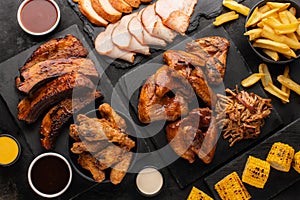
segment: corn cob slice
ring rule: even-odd
[[[266,161],[269,162],[272,167],[280,171],[287,172],[290,170],[291,165],[294,155],[294,149],[290,146],[286,144],[279,142],[277,142],[273,144],[271,150],[270,150],[268,155]]]
[[[292,165],[295,170],[299,173],[300,173],[300,151],[298,151],[294,156],[293,160],[293,164]]]
[[[213,200],[213,198],[212,198],[202,191],[195,187],[193,187],[187,199],[188,200]]]
[[[258,188],[264,188],[264,186],[268,179],[270,171],[270,164],[266,161],[256,158],[252,156],[249,156],[242,175],[242,181],[248,184]]]
[[[217,183],[215,185],[215,189],[218,193],[222,200],[247,200],[251,198],[251,196],[244,186],[237,173],[238,172],[232,172],[232,173],[228,175]]]

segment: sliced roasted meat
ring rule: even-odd
[[[169,42],[172,42],[175,37],[176,37],[176,33],[168,27],[164,26],[160,18],[155,12],[155,4],[151,4],[153,5],[149,5],[142,11],[141,16],[141,21],[144,27],[148,32],[151,35],[159,38]]]
[[[190,86],[189,88],[187,82],[183,77],[167,66],[163,66],[157,73],[149,77],[141,89],[138,107],[138,115],[141,122],[145,123],[149,123],[155,121],[161,120],[174,121],[179,118],[179,117],[188,113],[188,101],[193,98],[190,98],[193,93]],[[188,87],[183,87],[186,85]]]
[[[109,24],[106,29],[105,31],[99,33],[95,40],[95,48],[97,52],[101,55],[105,55],[110,57],[113,58],[119,58],[126,61],[133,63],[134,61],[134,57],[135,53],[124,50],[122,50],[112,43],[112,38],[111,40],[112,32],[117,24],[118,26],[119,22],[115,24]]]
[[[185,66],[191,65],[196,67],[201,66],[205,66],[206,60],[203,59],[193,54],[188,53],[184,51],[178,50],[168,50],[163,53],[163,55],[164,61],[171,67],[175,69],[182,67],[187,67]]]
[[[96,13],[96,12],[92,6],[91,0],[79,0],[78,3],[78,7],[82,14],[92,23],[98,26],[107,26],[109,22]]]
[[[145,46],[140,43],[132,36],[128,30],[128,25],[130,21],[133,17],[137,16],[137,13],[132,13],[134,14],[127,15],[123,17],[118,25],[116,25],[111,35],[112,41],[115,45],[121,49],[128,51],[130,51],[143,54],[145,55],[149,55],[150,53],[150,51],[149,46]]]
[[[133,153],[129,152],[125,154],[124,154],[120,162],[118,163],[113,167],[111,171],[110,178],[111,182],[116,185],[117,184],[119,184],[123,179],[124,178],[129,167],[132,159],[132,154]]]
[[[92,175],[94,180],[97,182],[101,182],[105,179],[105,175],[104,171],[101,170],[101,166],[96,158],[92,155],[88,153],[83,153],[79,155],[78,162],[82,167],[83,168],[91,172]]]
[[[140,5],[141,1],[139,0],[125,0],[125,2],[126,2],[131,6],[134,8],[138,8]]]
[[[143,3],[148,3],[152,1],[153,0],[139,0]]]
[[[186,31],[189,25],[190,19],[191,16],[194,10],[195,5],[197,4],[197,0],[160,0],[156,2],[155,11],[162,19],[164,25],[165,25],[172,29],[181,34],[185,34]]]
[[[143,45],[149,45],[162,46],[166,46],[166,42],[163,40],[159,38],[151,36],[146,30],[143,26],[139,18],[139,16],[134,16],[130,21],[128,25],[128,29],[131,35],[136,39]]]
[[[75,87],[79,90],[84,90],[86,92],[93,90],[95,87],[93,83],[90,79],[83,75],[78,73],[72,73],[66,74],[61,76],[54,80],[46,84],[42,87],[37,90],[30,96],[25,97],[18,105],[18,119],[26,122],[31,123],[35,122],[40,115],[49,108],[59,102],[64,98],[69,97],[72,93],[72,91]]]
[[[122,13],[131,13],[132,11],[132,5],[131,7],[128,3],[127,4],[125,0],[109,0],[110,4],[118,11]]]
[[[73,115],[73,114],[77,112],[89,104],[93,101],[102,97],[101,93],[97,91],[98,92],[92,92],[87,94],[86,96],[77,98],[70,98],[63,100],[48,111],[48,112],[44,117],[40,128],[40,132],[43,137],[41,140],[42,145],[45,149],[49,150],[54,148],[56,139],[61,132],[61,130],[65,124]]]
[[[206,37],[195,40],[187,44],[186,47],[187,52],[196,55],[202,59],[206,61],[205,67],[205,71],[208,79],[211,84],[220,84],[223,80],[224,74],[225,76],[227,55],[230,45],[230,44],[228,40],[222,37],[216,36],[212,36],[210,37]]]
[[[77,72],[87,76],[96,78],[99,76],[96,68],[92,60],[85,58],[61,58],[59,59],[42,61],[25,70],[21,74],[21,79],[15,79],[18,81],[22,81],[16,83],[17,88],[24,93],[28,93],[39,86],[43,83],[49,80],[65,74],[73,72]]]
[[[122,16],[122,13],[116,10],[112,5],[109,0],[91,0],[91,4],[93,8],[96,12],[99,15],[104,19],[112,23],[114,23],[118,21]]]
[[[109,121],[114,127],[124,129],[125,131],[127,124],[126,126],[126,121],[118,114],[117,114],[109,104],[105,103],[102,103],[98,108],[99,111],[101,115],[101,117]]]
[[[66,35],[64,38],[52,39],[47,42],[43,44],[34,51],[31,56],[26,62],[25,65],[20,68],[20,72],[21,72],[28,68],[42,61],[44,61],[50,59],[64,58],[73,57],[85,57],[88,55],[88,51],[78,39],[72,35]]]
[[[129,150],[135,147],[135,142],[131,139],[129,138],[127,133],[118,128],[114,127],[115,126],[105,119],[90,118],[84,115],[80,114],[77,117],[79,124],[77,127],[77,130],[79,134],[80,138],[84,138],[84,140],[91,141],[105,140],[109,140],[111,142],[117,143],[122,147],[124,147]]]
[[[172,148],[176,154],[192,163],[193,163],[195,159],[196,154],[203,162],[207,164],[211,162],[214,156],[217,141],[218,137],[216,124],[216,120],[212,115],[212,111],[208,108],[198,108],[191,111],[188,116],[183,119],[173,123],[167,125],[166,130],[168,140]]]

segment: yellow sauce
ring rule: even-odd
[[[19,148],[17,142],[13,139],[7,136],[1,136],[0,139],[0,164],[5,165],[12,163],[17,157],[19,152]]]

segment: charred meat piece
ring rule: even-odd
[[[141,122],[145,123],[149,123],[155,121],[161,120],[174,121],[182,115],[186,115],[188,112],[188,102],[184,97],[179,94],[175,94],[175,96],[171,96],[167,95],[162,96],[166,92],[170,89],[169,88],[163,87],[159,88],[159,91],[157,91],[157,86],[155,80],[155,75],[151,75],[147,80],[143,86],[141,90],[140,95],[138,107],[138,115]],[[158,97],[157,93],[160,95],[162,95]]]
[[[62,59],[48,60],[40,62],[25,70],[21,74],[21,78],[17,78],[16,81],[17,88],[24,93],[28,93],[32,90],[48,80],[66,74],[66,73],[77,72],[87,76],[96,78],[99,76],[96,68],[92,60],[84,58],[60,58]]]
[[[207,164],[211,162],[214,156],[217,141],[218,137],[217,133],[216,120],[212,115],[212,111],[208,108],[198,108],[191,111],[187,117],[181,120],[172,123],[166,126],[166,131],[168,140],[175,153],[183,158],[187,160],[191,163],[193,163],[195,159],[196,154],[203,162]]]
[[[80,123],[77,127],[77,131],[79,132],[80,138],[83,138],[88,141],[108,140],[111,142],[117,143],[122,147],[126,148],[129,150],[135,147],[135,142],[129,138],[127,133],[118,128],[114,127],[115,126],[105,119],[90,118],[84,115],[80,114],[77,117],[78,122]]]
[[[101,115],[101,117],[107,120],[114,125],[114,127],[126,130],[126,121],[119,115],[115,112],[109,104],[105,103],[104,103],[100,105],[98,109]]]
[[[52,108],[44,117],[40,128],[40,134],[44,137],[41,140],[42,145],[45,149],[49,150],[54,148],[56,138],[60,134],[61,130],[66,122],[70,121],[69,120],[73,115],[73,114],[77,112],[89,104],[93,101],[102,97],[102,94],[99,92],[91,92],[93,93],[89,93],[85,96],[80,98],[74,98],[72,99],[70,98],[63,100]]]
[[[80,136],[78,130],[78,126],[75,124],[71,124],[69,130],[69,134],[72,139],[78,142],[79,142],[81,141]]]
[[[85,141],[81,142],[74,142],[71,149],[71,152],[75,154],[80,154],[86,152],[88,152],[93,153],[98,152],[102,150],[107,147],[110,143],[106,141],[100,141],[92,142]]]
[[[133,153],[129,152],[125,154],[124,154],[120,162],[118,163],[113,167],[111,171],[110,178],[111,182],[116,185],[117,184],[119,184],[123,179],[124,178],[129,167],[132,159],[132,154]]]
[[[179,67],[185,67],[189,65],[191,65],[197,67],[205,66],[206,60],[207,59],[203,59],[193,54],[188,53],[184,51],[178,50],[168,50],[163,53],[163,55],[164,61],[171,67],[175,69],[176,69]]]
[[[189,53],[197,55],[200,58],[206,61],[205,68],[205,70],[209,83],[216,85],[220,84],[223,80],[225,74],[226,68],[226,63],[227,55],[230,44],[228,40],[222,37],[216,36],[210,36],[212,37],[207,37],[198,39],[191,42],[186,45],[186,51]]]
[[[98,161],[95,157],[88,153],[83,153],[79,155],[78,162],[83,168],[91,172],[91,173],[93,177],[96,182],[101,182],[105,179],[105,175],[104,171],[101,170],[101,166]]]
[[[95,87],[92,81],[85,76],[77,73],[70,73],[59,77],[56,79],[46,84],[42,87],[35,91],[31,96],[27,96],[23,99],[21,101],[18,105],[18,119],[26,122],[31,123],[35,122],[40,115],[49,108],[59,102],[64,98],[69,97],[72,93],[73,89],[76,88],[79,90],[83,90],[86,92],[93,90]]]
[[[24,66],[20,68],[20,72],[21,72],[30,67],[42,61],[44,61],[50,59],[64,58],[73,57],[85,57],[88,55],[88,51],[78,39],[72,35],[68,34],[64,38],[52,39],[45,43],[35,50],[31,56],[26,62]]]

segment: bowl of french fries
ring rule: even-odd
[[[296,1],[286,0],[264,0],[259,2],[254,6],[251,9],[246,19],[244,35],[247,37],[251,47],[265,62],[277,64],[286,64],[300,57],[300,2],[296,3]]]

